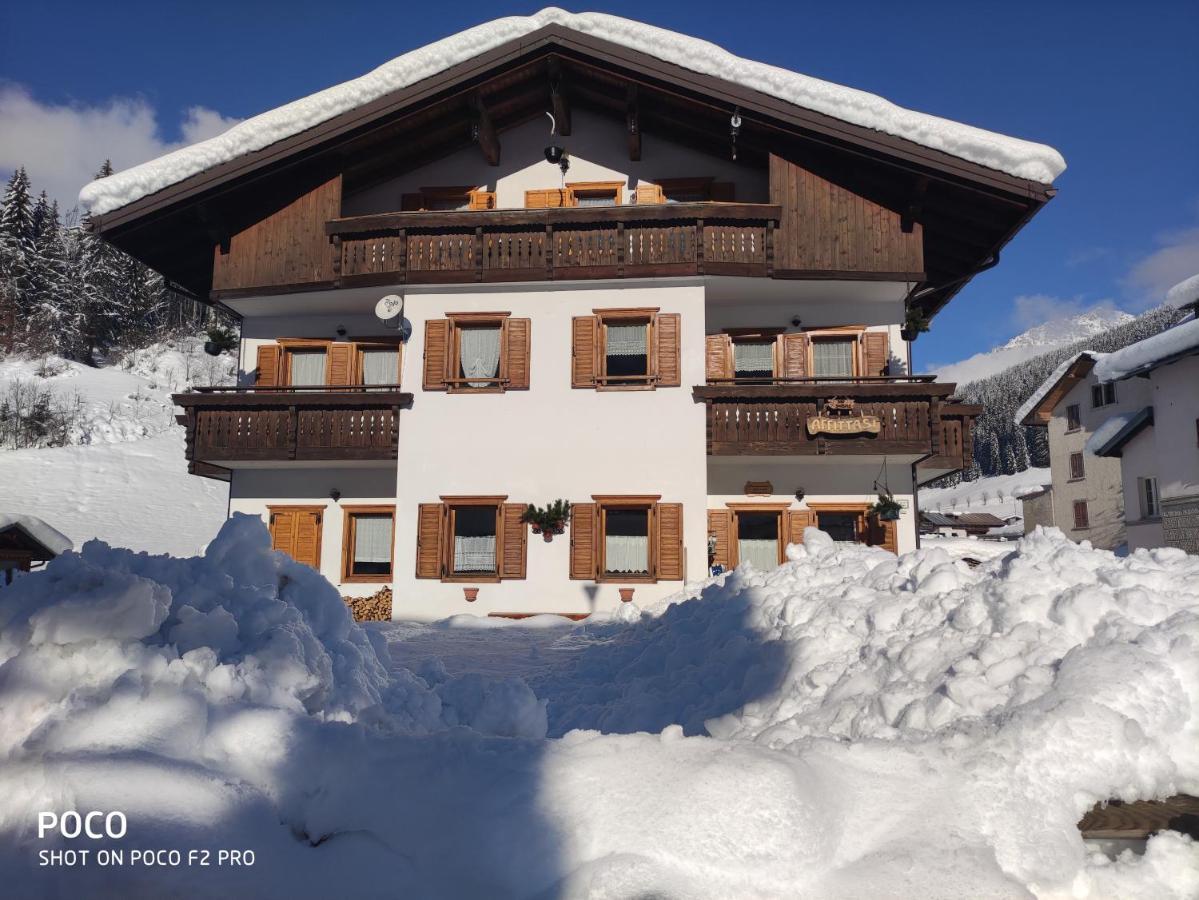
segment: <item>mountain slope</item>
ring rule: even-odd
[[[1123,311],[1112,309],[1094,309],[1076,316],[1059,319],[1036,326],[1012,338],[1005,343],[990,350],[936,369],[939,380],[964,384],[994,375],[1010,367],[1061,347],[1073,344],[1132,321],[1135,317]]]

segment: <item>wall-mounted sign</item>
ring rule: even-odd
[[[881,430],[881,418],[873,415],[857,415],[853,413],[855,402],[852,398],[830,398],[825,404],[823,412],[808,419],[807,428],[809,434],[878,434]]]

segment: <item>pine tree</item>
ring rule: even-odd
[[[33,205],[30,198],[30,184],[24,168],[18,167],[9,180],[3,199],[0,203],[0,301],[11,308],[19,325],[14,339],[17,349],[23,349],[27,336],[28,316],[33,302],[30,283],[34,229]]]

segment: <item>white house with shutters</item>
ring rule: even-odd
[[[967,464],[975,408],[954,401],[954,386],[911,373],[910,342],[1051,196],[1061,157],[1048,148],[905,111],[811,79],[733,57],[699,41],[599,15],[549,11],[496,28],[489,24],[396,59],[367,76],[245,122],[210,142],[94,183],[83,192],[99,232],[188,291],[238,315],[242,327],[239,385],[178,395],[192,472],[229,482],[231,512],[262,516],[277,548],[319,569],[349,598],[391,589],[395,618],[435,619],[462,612],[503,616],[551,613],[581,616],[628,601],[652,602],[721,567],[776,565],[812,524],[836,537],[904,551],[917,546],[916,485]],[[525,512],[565,501],[561,527],[530,525]],[[885,516],[875,509],[880,493],[896,503]]]

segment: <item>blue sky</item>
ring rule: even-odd
[[[1054,145],[1070,165],[1058,182],[1060,194],[1009,247],[1000,266],[972,281],[915,345],[918,369],[963,358],[1057,314],[1108,302],[1137,312],[1159,299],[1166,286],[1199,268],[1199,5],[1192,2],[981,3],[705,3],[611,3],[580,6],[634,18],[711,40],[732,52],[880,94],[901,105]],[[217,2],[174,4],[160,2],[4,4],[0,19],[0,172],[24,161],[34,178],[69,204],[75,183],[108,154],[119,166],[221,130],[226,120],[246,117],[357,75],[416,46],[502,14],[526,14],[539,7],[488,3]]]

